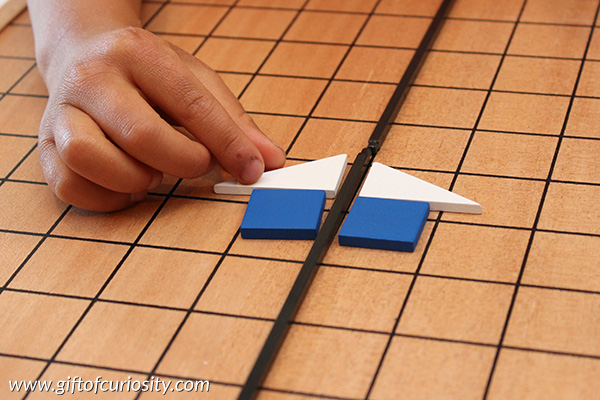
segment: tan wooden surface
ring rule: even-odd
[[[0,0],[0,30],[2,29],[9,23],[26,8],[26,0]]]

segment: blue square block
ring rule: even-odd
[[[314,190],[254,189],[248,204],[241,226],[241,234],[243,238],[254,239],[315,239],[318,232],[325,204],[325,191]]]
[[[421,202],[363,197],[358,197],[349,213],[339,234],[339,245],[347,246],[400,251],[412,252],[416,247],[429,213],[429,203]]]

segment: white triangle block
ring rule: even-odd
[[[377,162],[374,162],[359,194],[360,197],[368,197],[415,201],[428,202],[432,211],[443,211],[464,213],[481,214],[482,210],[481,205],[475,202],[425,181]]]
[[[335,156],[301,164],[266,172],[261,177],[256,183],[248,185],[244,185],[234,181],[223,182],[214,185],[214,191],[218,194],[250,195],[253,189],[290,189],[321,190],[326,191],[326,198],[334,198],[337,194],[347,163],[347,155],[344,154]]]

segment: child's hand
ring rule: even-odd
[[[107,211],[120,209],[144,198],[147,191],[160,185],[163,173],[185,178],[198,177],[208,172],[216,160],[241,183],[254,183],[266,170],[282,167],[285,161],[285,153],[262,133],[215,72],[194,57],[145,30],[138,28],[122,28],[91,37],[62,53],[69,55],[60,60],[53,60],[52,76],[45,75],[50,94],[48,105],[40,128],[39,147],[41,162],[47,182],[59,198],[73,205],[90,210]],[[193,134],[194,141],[176,130],[160,116],[156,108]]]

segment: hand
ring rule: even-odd
[[[144,198],[146,193],[159,185],[164,173],[184,178],[198,177],[210,171],[216,160],[241,183],[252,183],[259,179],[263,171],[282,167],[285,161],[285,152],[262,133],[215,72],[193,56],[149,32],[139,28],[122,28],[87,39],[67,51],[68,56],[54,63],[55,67],[46,73],[50,96],[40,129],[39,148],[41,162],[47,182],[60,199],[81,208],[97,211],[111,211],[121,209]],[[156,110],[157,109],[188,130],[193,137],[189,138],[172,127]]]

